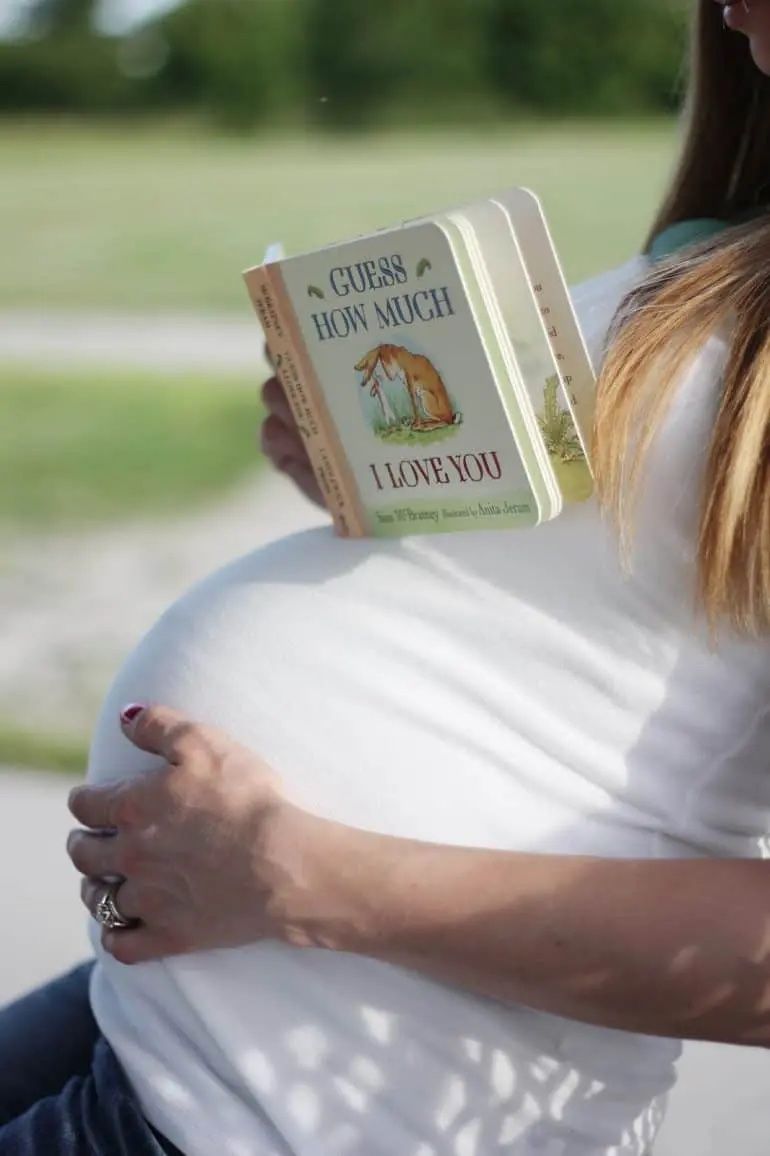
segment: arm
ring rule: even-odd
[[[332,923],[321,919],[317,940],[333,948],[376,957],[497,998],[602,1026],[658,1035],[770,1046],[770,862],[733,860],[629,861],[483,851],[430,845],[339,829],[339,850],[325,853],[324,862],[332,865],[332,878],[318,889],[346,898],[333,904],[342,914]]]
[[[265,938],[365,955],[401,965],[495,998],[603,1026],[653,1034],[770,1046],[770,862],[735,860],[633,861],[525,854],[441,846],[374,834],[315,817],[284,799],[277,776],[259,758],[218,731],[198,726],[167,708],[133,708],[122,716],[123,733],[138,747],[168,759],[166,767],[107,787],[78,788],[71,797],[71,811],[90,831],[74,832],[69,841],[70,858],[84,875],[83,898],[93,912],[107,877],[125,877],[118,896],[121,913],[138,921],[135,930],[104,931],[103,945],[119,962],[129,964],[189,951],[243,944]],[[110,839],[93,832],[115,830]]]

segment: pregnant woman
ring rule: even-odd
[[[94,920],[89,1010],[84,969],[0,1015],[3,1103],[0,1154],[255,1156],[604,1156],[651,1153],[683,1036],[770,1045],[770,647],[770,221],[765,213],[770,165],[770,4],[698,2],[689,131],[680,167],[644,256],[577,293],[578,313],[602,367],[595,443],[601,497],[531,532],[341,541],[324,529],[301,534],[240,560],[197,587],[166,613],[117,675],[94,735],[88,783],[70,803],[82,828],[68,843]],[[310,492],[312,477],[275,382],[264,440],[273,459]]]

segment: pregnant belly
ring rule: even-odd
[[[341,542],[320,530],[296,536],[236,562],[191,591],[165,614],[126,663],[108,697],[97,732],[90,773],[94,781],[133,773],[147,766],[147,757],[115,741],[117,712],[125,701],[161,701],[228,732],[264,757],[282,777],[286,792],[298,803],[326,817],[389,834],[467,845],[645,854],[650,832],[627,822],[606,784],[623,776],[613,701],[577,661],[555,610],[549,617],[511,590],[495,590],[440,552],[389,543]],[[107,739],[110,758],[100,753]]]
[[[627,854],[635,835],[592,814],[605,808],[604,793],[574,779],[544,673],[543,649],[550,646],[544,615],[508,593],[496,595],[440,553],[393,544],[341,543],[320,531],[290,539],[221,571],[176,604],[137,647],[110,689],[94,738],[89,773],[93,782],[144,772],[154,761],[122,740],[115,720],[126,701],[161,701],[225,730],[263,755],[283,777],[288,794],[318,813],[388,833],[474,846],[580,848],[583,844]],[[94,1008],[151,1121],[191,1156],[226,1150],[253,1156],[298,1153],[308,1156],[558,1152],[566,1156],[596,1156],[623,1142],[627,1152],[644,1152],[655,1123],[651,1100],[671,1083],[675,1045],[582,1026],[485,1000],[373,960],[265,943],[129,969],[102,959],[94,984]],[[638,835],[640,854],[649,835]]]

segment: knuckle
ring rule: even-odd
[[[215,762],[205,748],[198,748],[187,753],[183,761],[177,765],[168,767],[162,786],[164,794],[168,803],[172,805],[184,804],[194,793],[197,784],[208,777],[214,768]]]
[[[156,705],[148,705],[141,712],[134,723],[134,734],[141,739],[146,737],[162,723],[162,712]]]
[[[213,726],[201,726],[199,730],[201,748],[209,758],[220,759],[224,751],[228,751],[236,745],[227,735]]]
[[[75,818],[79,818],[79,812],[81,807],[83,788],[78,785],[69,792],[67,804],[69,810]]]
[[[78,787],[71,792],[68,801],[68,809],[75,819],[85,826],[91,826],[90,821],[94,807],[95,793],[93,789],[88,787]]]
[[[206,728],[191,720],[184,720],[175,724],[169,731],[170,746],[185,759],[195,752],[201,745]]]
[[[89,861],[88,849],[85,838],[81,833],[74,833],[69,839],[67,848],[70,859],[76,869],[82,873],[87,873]]]

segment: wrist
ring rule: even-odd
[[[383,894],[395,868],[394,844],[403,842],[318,817],[286,802],[282,807],[275,823],[271,856],[276,883],[270,900],[271,916],[276,936],[295,946],[364,953],[383,935]]]

